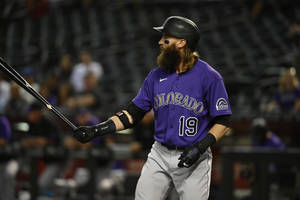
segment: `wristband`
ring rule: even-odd
[[[135,126],[129,122],[129,119],[127,115],[122,111],[123,112],[120,112],[116,113],[115,117],[116,115],[120,120],[122,123],[124,127],[124,129],[131,128],[132,128]]]
[[[197,147],[200,153],[203,154],[206,150],[209,146],[210,147],[216,143],[216,138],[213,134],[209,133],[208,133],[206,137],[196,144]]]

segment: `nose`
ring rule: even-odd
[[[160,46],[164,44],[164,38],[162,36],[158,43]]]

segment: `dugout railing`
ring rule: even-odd
[[[249,147],[224,147],[221,151],[223,172],[222,173],[222,182],[221,187],[223,199],[233,200],[235,199],[234,194],[234,168],[233,166],[235,162],[244,162],[253,163],[255,167],[255,184],[251,188],[252,192],[251,199],[260,200],[266,200],[270,199],[270,193],[269,189],[270,183],[270,178],[269,168],[270,164],[277,165],[284,165],[286,169],[287,167],[297,166],[299,171],[300,163],[300,149],[292,148],[288,148],[284,150],[274,150],[265,148]]]

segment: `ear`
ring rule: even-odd
[[[176,43],[176,46],[179,48],[184,48],[182,47],[186,46],[187,42],[185,41],[187,40],[181,39]]]

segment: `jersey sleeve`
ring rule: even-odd
[[[153,84],[152,86],[151,81],[152,83],[151,72],[146,78],[144,81],[142,86],[139,91],[137,95],[132,101],[134,104],[143,110],[147,111],[151,110],[153,103],[153,94],[152,90]]]
[[[228,95],[226,91],[223,79],[217,79],[213,82],[212,82],[208,89],[208,96],[207,94],[208,99],[207,99],[209,106],[209,110],[210,116],[214,117],[224,115],[230,115],[232,114],[230,105]]]

